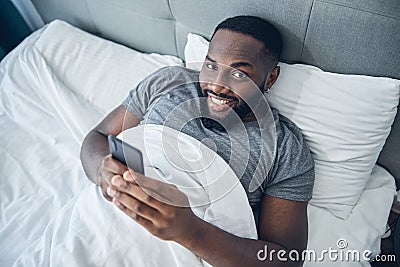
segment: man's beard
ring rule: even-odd
[[[208,96],[207,92],[211,90],[204,90],[200,89],[200,95],[205,98],[206,101],[201,101],[202,104],[200,106],[201,110],[201,114],[203,114],[202,122],[206,128],[212,128],[222,130],[229,128],[238,122],[238,118],[243,118],[253,111],[248,104],[243,101],[240,101],[235,97],[228,96],[224,94],[217,94],[211,91],[215,95],[223,98],[235,100],[236,101],[233,107],[225,111],[221,112],[210,110],[210,107],[208,105]]]

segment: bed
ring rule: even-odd
[[[380,241],[385,232],[390,209],[396,193],[396,178],[400,179],[400,123],[397,114],[400,92],[400,2],[393,0],[387,2],[334,0],[279,1],[183,1],[167,0],[137,1],[111,0],[66,1],[32,0],[34,6],[47,24],[34,32],[0,62],[0,68],[0,219],[0,266],[89,266],[96,265],[119,266],[208,266],[206,262],[171,242],[162,242],[146,234],[109,203],[102,200],[100,191],[85,177],[79,158],[80,146],[85,136],[109,111],[118,106],[132,88],[148,75],[161,67],[187,64],[191,68],[197,68],[204,57],[213,28],[226,17],[241,14],[257,15],[270,21],[281,30],[285,44],[280,64],[283,73],[267,98],[270,105],[295,122],[303,132],[316,161],[316,178],[313,197],[308,206],[309,231],[308,246],[318,256],[305,261],[304,266],[367,266],[380,252]],[[199,210],[197,215],[239,236],[256,238],[254,219],[239,187],[235,186],[230,195],[207,210]],[[325,250],[336,250],[340,258],[318,257]],[[356,259],[343,259],[349,251],[367,252]],[[228,210],[224,204],[237,200],[237,210]],[[224,215],[224,220],[218,221],[212,214]],[[215,169],[223,168],[224,164],[216,160]],[[189,146],[194,144],[185,139]]]

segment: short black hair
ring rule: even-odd
[[[231,31],[245,34],[249,35],[263,43],[265,47],[268,60],[272,62],[274,68],[278,62],[280,58],[281,53],[283,44],[282,38],[280,32],[272,24],[265,20],[259,17],[243,15],[244,16],[237,16],[228,18],[223,21],[217,25],[211,38],[214,36],[217,31],[221,29],[225,29]]]

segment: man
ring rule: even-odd
[[[276,140],[276,153],[271,166],[258,170],[253,162],[264,158],[263,147],[272,140],[266,137],[263,141],[261,125],[268,112],[260,97],[270,89],[279,76],[278,62],[282,46],[280,34],[271,24],[259,18],[250,16],[237,16],[224,21],[217,26],[212,37],[207,55],[200,73],[177,67],[164,68],[149,76],[134,89],[120,107],[111,112],[100,124],[87,135],[82,146],[81,157],[84,168],[89,179],[100,186],[106,199],[113,201],[120,209],[154,235],[162,239],[177,242],[214,266],[301,266],[301,261],[293,261],[286,256],[287,261],[278,258],[274,255],[262,260],[256,254],[267,246],[269,250],[282,250],[288,253],[293,250],[301,252],[307,246],[307,203],[311,197],[314,178],[314,167],[310,152],[299,130],[292,122],[273,111]],[[112,159],[109,154],[106,136],[110,134],[117,135],[122,131],[137,125],[149,123],[165,125],[178,129],[199,140],[212,139],[218,154],[227,161],[232,150],[240,154],[241,150],[230,146],[228,133],[234,131],[239,122],[244,125],[248,139],[251,157],[240,180],[245,189],[251,205],[257,215],[259,240],[252,240],[238,237],[228,233],[196,217],[190,208],[169,205],[146,193],[149,190],[161,196],[173,196],[184,204],[187,200],[184,194],[175,187],[129,171],[126,166]],[[182,103],[198,97],[206,99],[200,109],[204,117],[194,118],[179,125],[179,118],[171,119],[170,112]],[[249,190],[253,173],[261,177],[261,182],[255,190]]]

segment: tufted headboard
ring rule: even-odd
[[[235,15],[255,15],[266,19],[272,23],[282,32],[285,45],[281,61],[292,63],[298,62],[317,66],[326,71],[351,74],[359,74],[390,77],[400,79],[400,0],[394,0],[253,0],[249,1],[237,0],[146,0],[31,0],[46,23],[56,18],[64,20],[85,30],[141,51],[175,55],[182,58],[187,33],[194,32],[209,38],[215,26],[225,18]],[[398,113],[391,133],[378,160],[379,163],[398,179],[397,183],[400,188],[400,117]]]

